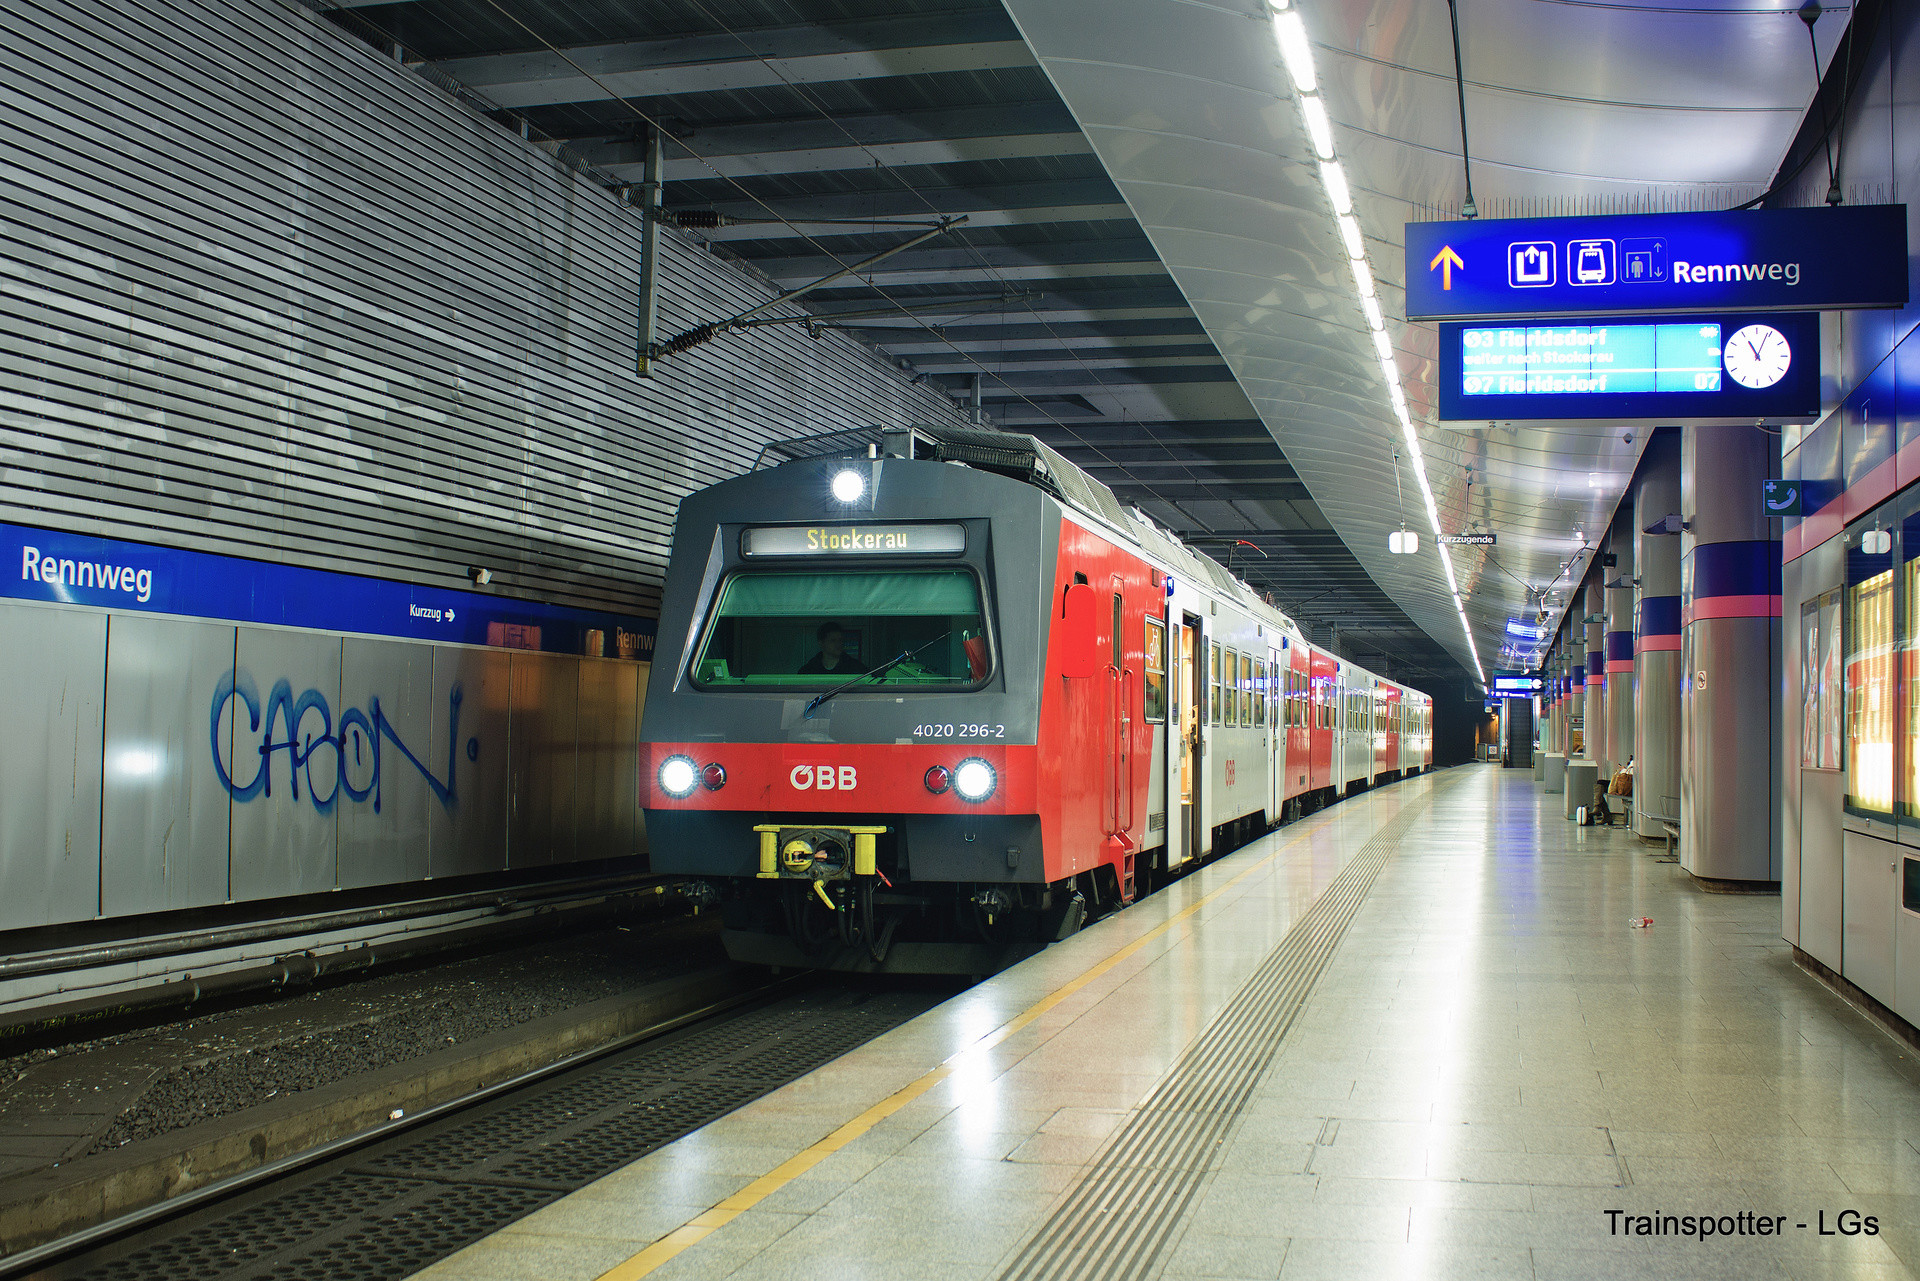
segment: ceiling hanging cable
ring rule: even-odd
[[[1818,0],[1807,0],[1796,12],[1804,24],[1808,35],[1815,76],[1815,104],[1820,110],[1823,129],[1822,143],[1830,180],[1825,203],[1836,206],[1843,201],[1837,177],[1833,136],[1834,127],[1828,119],[1828,109],[1822,89],[1822,71],[1815,32],[1815,26],[1823,10]]]
[[[1477,218],[1478,212],[1472,190],[1463,68],[1457,6],[1458,0],[1448,0],[1451,26],[1461,137],[1461,155],[1465,185],[1465,199],[1461,209],[1461,216],[1469,220]]]
[[[1882,7],[1855,6],[1846,33],[1837,114],[1831,120],[1822,95],[1825,84],[1820,72],[1815,44],[1816,94],[1814,105],[1820,108],[1822,128],[1821,144],[1824,149],[1839,134],[1843,139],[1845,118],[1858,85],[1851,74],[1851,55],[1863,11],[1867,21],[1867,35],[1870,42],[1876,34]],[[1736,211],[1759,207],[1794,181],[1822,151],[1812,148],[1790,166],[1785,162],[1770,184],[1757,196],[1731,208]],[[1840,142],[1827,152],[1830,177],[1828,204],[1840,204],[1836,161],[1844,150]],[[1827,11],[1811,1],[1812,14],[1805,5],[1795,13],[1807,24],[1811,41],[1814,20]]]

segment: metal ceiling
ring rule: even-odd
[[[1141,225],[1286,456],[1362,565],[1431,634],[1466,659],[1466,640],[1405,458],[1405,448],[1264,0],[1008,0],[1009,9]],[[1761,194],[1779,166],[1845,27],[1845,10],[1816,24],[1817,54],[1788,0],[1726,0],[1688,7],[1582,0],[1461,0],[1459,17],[1474,191],[1482,216],[1729,206]],[[1647,424],[1490,424],[1459,430],[1437,424],[1434,327],[1404,322],[1403,224],[1427,216],[1457,217],[1465,194],[1449,12],[1437,0],[1300,0],[1318,74],[1445,532],[1495,532],[1496,549],[1458,549],[1453,561],[1481,660],[1495,667],[1506,621],[1539,608],[1529,588],[1579,583],[1583,548],[1603,534],[1648,437]],[[1424,536],[1419,555],[1390,555],[1387,535],[1404,520]]]
[[[667,148],[666,207],[785,219],[702,233],[779,284],[800,285],[899,241],[901,234],[821,221],[969,215],[961,231],[890,259],[866,278],[808,296],[820,313],[1024,292],[1012,305],[847,322],[864,338],[963,399],[975,391],[993,422],[1035,434],[1275,598],[1322,639],[1337,624],[1343,650],[1407,680],[1460,680],[1468,652],[1430,536],[1415,557],[1389,556],[1386,535],[1402,521],[1430,535],[1414,480],[1394,465],[1399,434],[1262,0],[715,0],[335,0],[335,21],[434,76],[474,90],[532,139],[559,143],[614,182],[638,180],[648,116],[686,145]],[[1461,17],[1476,186],[1482,213],[1525,212],[1524,201],[1737,202],[1766,186],[1816,87],[1805,30],[1780,1],[1720,0],[1685,9],[1592,0],[1462,0]],[[1302,5],[1445,527],[1496,530],[1498,549],[1455,558],[1483,657],[1491,667],[1504,619],[1527,608],[1526,586],[1559,578],[1580,532],[1601,531],[1638,457],[1644,430],[1496,425],[1463,433],[1432,424],[1434,332],[1399,321],[1401,224],[1424,208],[1457,209],[1462,194],[1449,22],[1437,0]],[[1844,14],[1817,26],[1823,62],[1838,38]]]
[[[1336,627],[1341,650],[1401,679],[1432,684],[1463,679],[1457,659],[1416,625],[1352,555],[1279,446],[999,0],[417,0],[372,4],[350,0],[332,15],[346,29],[495,105],[502,123],[558,143],[611,181],[638,182],[644,158],[645,113],[687,144],[666,149],[666,207],[788,219],[699,233],[783,286],[801,285],[900,241],[905,232],[843,227],[819,219],[969,217],[961,231],[889,259],[868,277],[808,295],[817,314],[1023,292],[1020,302],[961,313],[883,316],[848,323],[860,336],[966,400],[978,376],[984,413],[996,424],[1033,433],[1275,599],[1323,642]]]

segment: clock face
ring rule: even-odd
[[[1785,337],[1777,330],[1765,324],[1751,324],[1735,332],[1726,344],[1723,360],[1728,374],[1742,386],[1752,389],[1770,388],[1782,379],[1791,365],[1791,350]]]

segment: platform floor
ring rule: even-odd
[[[1912,1053],[1796,967],[1779,935],[1778,896],[1709,894],[1626,832],[1574,827],[1525,772],[1475,764],[1386,787],[1294,824],[809,1076],[425,1270],[431,1281],[599,1278],[925,1278],[1906,1277],[1920,1270],[1920,1076]],[[1784,1235],[1695,1238],[1611,1234],[1609,1209],[1642,1215],[1781,1216]],[[1879,1235],[1828,1235],[1851,1213],[1878,1219]]]

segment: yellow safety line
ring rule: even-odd
[[[998,1045],[1032,1023],[1222,895],[1267,866],[1308,833],[1304,830],[1240,873],[1006,1022],[953,1054],[932,1069],[753,1182],[600,1276],[599,1281],[632,1281],[644,1277],[733,1220],[843,1148],[950,1076],[956,1061],[972,1053]]]

